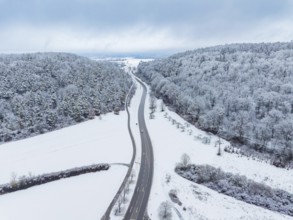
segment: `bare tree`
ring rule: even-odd
[[[18,184],[17,177],[17,175],[14,171],[13,173],[12,171],[11,176],[10,184],[12,188],[16,188]]]
[[[156,110],[157,106],[157,102],[155,97],[151,92],[150,96],[150,100],[149,109],[151,110],[150,113],[150,119],[153,119],[154,117],[154,113]]]
[[[121,213],[121,206],[123,202],[123,199],[121,195],[119,195],[119,197],[117,201],[117,204],[115,210],[115,214],[117,215]]]
[[[165,177],[167,185],[171,180],[171,175],[170,174],[166,174],[166,177]]]
[[[189,165],[190,161],[190,157],[185,153],[181,156],[181,164],[183,167],[187,167]]]
[[[164,203],[163,201],[160,205],[159,210],[159,218],[162,220],[171,220],[172,218],[172,213],[171,206],[170,202],[166,201]]]
[[[130,183],[133,183],[135,175],[135,172],[134,169],[130,175]]]
[[[166,111],[165,110],[165,106],[163,101],[161,101],[160,106],[161,113],[162,112]]]
[[[220,140],[220,136],[216,142],[215,140],[215,146],[214,144],[215,147],[219,146],[220,147],[222,143],[221,138]]]
[[[217,155],[220,156],[222,155],[222,152],[221,147],[222,146],[218,145],[218,150]]]
[[[124,189],[128,195],[130,188],[130,183],[131,185],[130,181],[128,181],[125,186],[125,189]]]
[[[89,109],[88,118],[90,119],[94,119],[96,114],[95,115],[95,110],[92,108]]]
[[[126,185],[123,191],[122,202],[125,203],[126,201],[126,195],[128,191],[127,188],[127,182]]]

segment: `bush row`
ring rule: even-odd
[[[29,188],[34,186],[43,184],[62,179],[80,175],[83,174],[100,171],[103,170],[107,170],[111,167],[110,166],[109,164],[97,164],[93,165],[74,168],[63,171],[50,173],[37,176],[22,176],[16,180],[16,178],[12,179],[10,183],[2,185],[0,185],[0,195],[1,195]]]
[[[224,194],[245,202],[252,204],[274,211],[284,214],[288,215],[293,216],[293,195],[283,190],[278,189],[274,189],[268,186],[261,183],[258,183],[243,176],[239,175],[235,175],[231,173],[222,171],[221,169],[217,168],[207,165],[190,165],[186,166],[177,166],[175,170],[177,174],[183,177],[196,183],[201,184],[211,189]]]

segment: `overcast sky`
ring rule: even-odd
[[[17,52],[52,51],[113,53],[136,53],[158,51],[178,51],[219,44],[239,42],[260,42],[291,41],[293,37],[293,0],[0,0],[0,53]]]

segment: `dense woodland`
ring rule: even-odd
[[[114,108],[119,109],[123,108],[126,95],[132,83],[131,78],[115,64],[108,62],[98,62],[71,54],[59,53],[38,53],[34,54],[8,55],[0,55],[0,143],[42,133],[73,124],[92,118],[96,115],[113,111]]]
[[[158,98],[162,98],[164,102],[191,123],[202,129],[216,134],[235,143],[240,143],[260,152],[269,152],[277,160],[291,161],[293,156],[293,42],[287,43],[236,44],[206,48],[177,54],[168,58],[140,64],[136,74],[150,84],[152,90]]]

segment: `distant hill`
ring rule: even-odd
[[[42,133],[60,128],[86,120],[102,113],[106,113],[111,111],[115,108],[123,108],[125,97],[132,83],[130,76],[113,63],[107,62],[97,62],[86,58],[71,54],[61,53],[36,53],[34,54],[6,55],[0,55],[0,143],[12,140],[19,139]]]
[[[138,70],[137,75],[151,85],[151,89],[157,97],[161,98],[178,113],[193,124],[204,130],[209,131],[227,139],[250,146],[258,151],[271,153],[286,160],[292,160],[293,156],[293,42],[289,43],[236,44],[204,48],[174,55],[168,58],[140,64]]]

